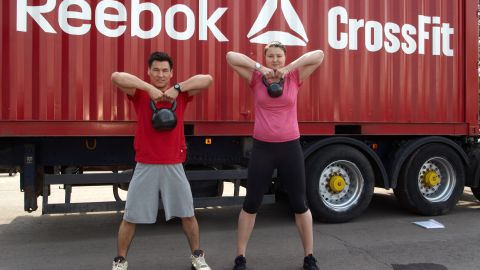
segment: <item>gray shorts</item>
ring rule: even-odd
[[[156,165],[137,163],[129,188],[127,195],[127,200],[123,219],[131,223],[139,224],[156,223],[159,206],[159,191],[161,195],[166,220],[176,217],[194,217],[193,199],[190,186],[185,174],[182,164]]]

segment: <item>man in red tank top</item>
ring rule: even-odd
[[[118,253],[112,264],[112,270],[126,270],[128,266],[126,258],[129,246],[134,236],[136,224],[150,224],[156,222],[158,210],[160,192],[166,220],[176,217],[181,219],[184,232],[187,237],[192,253],[190,258],[193,269],[211,270],[205,261],[204,252],[200,249],[198,224],[194,214],[192,193],[182,165],[186,158],[186,148],[183,123],[184,113],[187,105],[192,99],[193,95],[198,94],[212,83],[212,77],[208,75],[196,75],[182,82],[177,83],[171,86],[170,81],[173,76],[173,61],[165,52],[153,52],[148,61],[148,73],[150,82],[146,82],[131,74],[120,72],[114,72],[111,77],[115,86],[125,93],[133,104],[137,115],[137,122],[134,142],[136,166],[128,191],[124,216],[118,234]],[[159,130],[153,126],[152,117],[154,110],[177,107],[174,111],[177,121],[176,125],[166,130]]]

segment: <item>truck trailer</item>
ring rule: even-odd
[[[324,63],[301,87],[298,102],[298,116],[306,173],[308,203],[315,219],[328,222],[344,222],[361,215],[370,203],[375,187],[392,189],[403,206],[421,215],[442,215],[455,206],[467,185],[480,200],[480,166],[477,57],[478,47],[477,0],[273,0],[251,1],[219,0],[98,0],[0,1],[1,26],[0,43],[0,166],[4,172],[19,171],[25,211],[37,211],[39,196],[43,199],[42,214],[56,213],[122,210],[125,204],[118,194],[118,189],[127,189],[134,164],[133,138],[136,115],[126,96],[112,85],[111,74],[116,71],[125,71],[147,80],[147,58],[152,51],[167,51],[174,60],[174,76],[171,82],[181,81],[195,74],[212,74],[215,84],[191,101],[186,113],[185,130],[188,152],[185,165],[196,207],[237,205],[243,202],[238,189],[245,184],[252,143],[254,112],[252,96],[247,83],[229,68],[225,58],[227,51],[239,51],[262,63],[265,43],[275,40],[287,45],[287,64],[307,51],[322,49],[325,55]],[[114,200],[107,202],[71,203],[72,186],[112,185]],[[283,197],[282,179],[273,174],[271,187],[265,196],[264,204]],[[49,204],[50,187],[56,183],[65,187],[65,203]],[[235,183],[234,196],[221,197],[225,182]],[[84,173],[91,170],[110,173]]]

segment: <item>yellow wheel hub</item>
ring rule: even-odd
[[[339,176],[334,176],[330,178],[329,183],[330,188],[334,193],[338,193],[344,190],[346,185],[345,180],[343,177]]]
[[[432,171],[429,171],[425,174],[424,179],[424,184],[429,187],[431,188],[437,185],[441,182],[441,180],[439,176],[436,172]]]

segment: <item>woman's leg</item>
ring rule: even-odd
[[[306,201],[306,185],[304,161],[303,153],[299,141],[297,140],[285,144],[281,154],[278,154],[282,157],[279,163],[279,176],[288,193],[290,204],[292,209],[295,213],[295,220],[302,242],[304,250],[306,256],[313,253],[313,228],[311,212],[308,208]]]
[[[247,192],[243,207],[239,215],[238,223],[237,244],[237,255],[241,255],[245,256],[246,248],[254,226],[257,212],[262,202],[264,193],[267,191],[272,181],[272,177],[274,168],[273,158],[269,149],[269,143],[254,141],[251,157],[249,162],[247,186]]]
[[[308,256],[309,254],[313,254],[313,233],[312,216],[310,210],[306,210],[308,211],[302,214],[295,214],[295,219],[297,228],[299,232],[302,242],[305,256]]]
[[[242,209],[239,215],[238,221],[237,244],[237,256],[241,255],[246,256],[246,248],[250,237],[254,227],[256,217],[256,213],[254,214],[250,214],[246,212]]]

